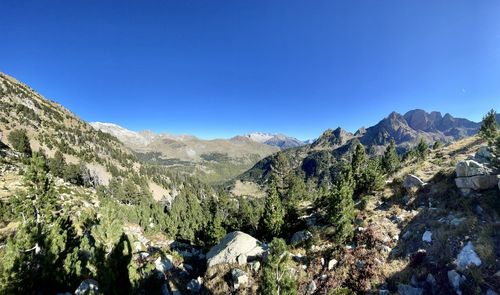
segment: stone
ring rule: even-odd
[[[497,295],[499,294],[491,289],[488,289],[486,293],[486,295]]]
[[[262,255],[265,251],[263,244],[251,236],[245,233],[239,231],[235,231],[227,234],[221,241],[219,244],[210,249],[206,256],[207,258],[207,268],[220,264],[233,264],[238,263],[238,257],[243,254],[247,257],[247,261]]]
[[[456,176],[456,177],[460,178],[461,177],[468,177],[480,175],[487,175],[489,174],[493,171],[484,165],[477,162],[473,160],[462,160],[457,163],[455,168]]]
[[[254,272],[258,272],[261,266],[260,262],[258,261],[254,261],[249,264],[250,265],[250,269]]]
[[[408,240],[411,236],[412,232],[409,230],[408,230],[403,234],[402,238],[405,240]]]
[[[435,286],[437,281],[436,280],[432,274],[430,273],[429,273],[426,278],[426,282],[431,286]]]
[[[203,283],[203,279],[200,277],[196,278],[198,279],[192,279],[188,284],[186,288],[190,291],[194,293],[198,293],[201,289]]]
[[[328,265],[328,270],[332,270],[338,263],[338,260],[334,259],[330,259],[332,260],[329,260]]]
[[[476,266],[480,266],[481,265],[481,261],[479,257],[475,251],[474,247],[471,241],[469,241],[460,252],[457,257],[457,265],[459,269],[465,269],[472,264]]]
[[[237,261],[239,265],[244,265],[246,264],[248,259],[247,255],[243,254],[242,254],[237,257]]]
[[[158,257],[155,261],[155,266],[156,270],[163,273],[169,271],[173,268],[173,257],[170,255],[166,255],[164,258],[160,257]]]
[[[312,238],[313,237],[310,231],[305,230],[303,231],[299,231],[293,234],[293,235],[290,241],[292,244],[296,244],[304,242]]]
[[[478,149],[479,150],[475,153],[474,158],[475,160],[481,163],[485,163],[490,162],[493,158],[494,157],[492,153],[487,146],[483,146]]]
[[[243,271],[239,269],[232,269],[231,271],[231,275],[233,283],[233,287],[234,289],[238,289],[244,285],[248,283],[248,278],[247,274]]]
[[[455,183],[458,189],[472,190],[479,191],[493,188],[498,185],[500,179],[500,175],[475,175],[477,176],[465,177],[455,178]]]
[[[93,294],[99,294],[99,289],[97,281],[96,281],[92,279],[87,279],[81,282],[81,283],[76,290],[74,294],[76,295]]]
[[[306,289],[306,293],[307,295],[311,295],[316,291],[317,287],[316,283],[314,280],[312,281],[307,285]]]
[[[421,295],[423,292],[424,291],[420,288],[414,287],[410,285],[404,284],[399,284],[398,287],[398,293],[401,295]]]
[[[451,270],[447,272],[448,278],[450,284],[453,288],[457,294],[461,294],[460,285],[465,281],[465,277],[460,275],[457,271],[453,270]]]
[[[427,230],[428,231],[425,231],[422,237],[422,241],[429,243],[433,242],[432,241],[432,232]]]
[[[403,185],[405,189],[410,190],[417,190],[424,186],[425,184],[421,179],[414,175],[410,174],[406,176],[403,182]]]

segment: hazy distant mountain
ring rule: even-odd
[[[278,146],[269,144],[244,136],[237,136],[230,139],[203,140],[191,135],[173,135],[165,133],[156,134],[150,131],[135,132],[111,123],[92,122],[92,127],[115,136],[127,146],[138,153],[139,157],[146,161],[164,165],[174,169],[194,174],[207,181],[214,182],[226,180],[238,175],[250,168],[259,160],[279,150]],[[274,139],[273,135],[269,139]]]
[[[246,137],[254,141],[272,146],[278,147],[282,149],[292,148],[304,145],[305,143],[293,137],[287,136],[283,134],[276,134],[257,132],[247,134],[243,136]]]

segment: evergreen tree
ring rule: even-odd
[[[391,174],[393,173],[398,169],[400,164],[400,160],[396,150],[396,146],[394,140],[392,139],[389,144],[386,150],[382,159],[382,166],[387,174]]]
[[[377,157],[372,159],[368,160],[366,167],[363,171],[362,176],[360,180],[356,185],[362,192],[370,193],[379,190],[384,186],[385,180],[382,169],[380,161]]]
[[[417,155],[422,159],[426,157],[428,153],[429,149],[428,145],[423,138],[421,138],[416,150],[417,151]]]
[[[14,149],[19,152],[23,154],[27,157],[31,157],[32,151],[30,144],[29,138],[28,138],[26,130],[22,129],[16,129],[18,130],[13,130],[8,136],[8,140]]]
[[[364,146],[358,142],[356,145],[354,153],[352,157],[351,164],[351,168],[353,176],[355,183],[355,192],[358,194],[363,191],[363,178],[366,171],[367,158]]]
[[[223,226],[223,217],[219,210],[216,210],[214,215],[208,226],[207,231],[207,240],[206,242],[209,247],[216,245],[226,234],[226,231]]]
[[[273,182],[276,188],[279,195],[280,196],[284,195],[287,189],[287,183],[286,179],[290,172],[291,168],[288,160],[283,152],[279,152],[272,158],[271,167],[271,171],[270,182]]]
[[[498,134],[499,127],[497,122],[496,119],[496,112],[492,109],[483,117],[482,124],[479,131],[479,135],[486,141],[491,142],[495,139]]]
[[[337,178],[336,182],[330,193],[328,200],[328,209],[329,221],[335,228],[335,232],[333,238],[339,244],[343,243],[351,237],[353,232],[352,225],[354,218],[354,203],[352,198],[355,185],[350,167],[343,167]]]
[[[278,295],[290,295],[298,293],[296,283],[290,273],[290,257],[287,251],[287,246],[284,239],[274,238],[270,244],[270,248],[266,263],[264,265],[262,278],[261,289],[261,294]]]
[[[54,155],[54,158],[49,159],[49,169],[52,174],[57,177],[62,178],[63,178],[66,166],[64,155],[58,150]]]
[[[284,223],[284,219],[285,213],[275,185],[274,183],[270,183],[268,194],[265,201],[264,210],[261,223],[262,225],[262,232],[269,237],[279,236],[281,234],[281,230]]]
[[[442,145],[439,141],[435,141],[433,145],[432,149],[435,150],[439,149]]]

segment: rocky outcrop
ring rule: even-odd
[[[457,178],[455,180],[456,186],[460,189],[479,191],[493,188],[498,185],[500,179],[498,175],[476,175],[476,176]]]
[[[491,156],[486,148],[482,148],[475,154],[474,159],[482,159],[481,162],[472,159],[460,161],[457,163],[455,169],[456,177],[455,181],[457,188],[461,189],[463,193],[468,194],[470,190],[479,191],[493,188],[498,185],[500,178],[499,176],[494,174],[492,169],[488,165],[488,160]]]
[[[245,264],[254,258],[262,255],[265,251],[263,244],[251,236],[245,233],[239,231],[235,231],[228,234],[222,239],[220,243],[212,248],[207,254],[207,267],[211,267],[220,264]]]
[[[492,170],[484,165],[473,160],[464,160],[458,162],[455,169],[456,175],[458,178],[463,177],[468,177],[480,175],[484,175],[491,174]]]

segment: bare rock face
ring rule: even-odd
[[[222,239],[220,243],[212,248],[207,254],[207,268],[220,264],[246,264],[248,260],[262,255],[265,251],[265,250],[261,242],[247,234],[239,231],[235,231],[228,234]]]

